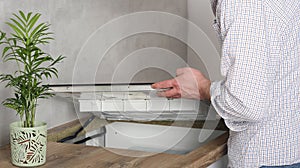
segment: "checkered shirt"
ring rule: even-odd
[[[219,34],[222,46],[221,69],[224,80],[212,83],[210,90],[211,94],[211,101],[218,114],[224,119],[226,124],[230,130],[230,136],[228,140],[228,151],[229,163],[228,167],[245,168],[254,168],[262,166],[269,166],[288,165],[300,162],[300,92],[299,94],[300,77],[300,0],[212,0],[212,5],[216,18],[214,26]]]

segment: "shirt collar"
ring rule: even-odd
[[[214,15],[216,16],[216,9],[218,1],[219,0],[211,0],[211,4],[212,10]]]

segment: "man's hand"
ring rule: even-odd
[[[157,89],[169,89],[165,91],[158,92],[158,95],[170,98],[179,98],[181,97],[186,98],[190,98],[204,100],[209,100],[210,98],[210,88],[211,82],[199,71],[195,69],[191,68],[180,68],[182,69],[177,69],[176,73],[176,77],[173,79],[168,80],[159,82],[152,84],[152,88]]]

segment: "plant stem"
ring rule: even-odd
[[[33,106],[31,113],[31,127],[34,127],[35,121],[35,114],[37,101],[38,100],[34,100],[34,103],[32,104]]]
[[[30,118],[28,109],[25,109],[25,114],[26,118],[25,119],[25,123],[24,127],[30,127],[30,124],[29,120]]]

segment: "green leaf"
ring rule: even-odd
[[[26,26],[26,24],[25,21],[24,23],[25,19],[23,19],[14,13],[12,14],[21,22],[24,27]]]
[[[5,37],[6,35],[7,34],[0,31],[1,35],[0,37],[0,41],[2,41]]]
[[[18,42],[23,42],[23,38],[16,34],[12,33],[10,34],[14,37],[8,40],[13,42],[13,44],[8,44],[10,45],[17,46],[17,42],[20,41]]]
[[[27,14],[26,21],[27,23],[30,18],[31,18],[32,12],[30,12]],[[28,24],[27,25],[28,27]]]
[[[18,28],[22,30],[24,34],[25,32],[26,34],[26,30],[19,22],[12,18],[9,19],[12,20],[15,24],[16,26],[17,24]]]
[[[9,61],[13,61],[22,62],[22,60],[21,59],[10,57],[12,58],[8,58],[4,60],[5,62]]]
[[[29,31],[27,32],[31,31],[32,28],[38,20],[40,18],[41,14],[36,14],[29,20],[28,25],[29,23],[27,31]]]
[[[23,20],[27,21],[27,17],[25,15],[22,11],[19,11],[19,13],[21,16]]]
[[[29,37],[30,39],[34,38],[32,37],[35,36],[37,32],[41,29],[41,27],[45,25],[45,23],[42,23],[40,24],[36,27],[35,28],[30,34]]]
[[[44,43],[48,43],[48,41],[53,40],[55,39],[51,37],[45,37],[47,38],[42,38],[38,41]]]
[[[25,37],[25,36],[19,28],[12,24],[8,22],[5,23],[10,26],[15,32],[16,34],[17,32],[18,37],[22,38]]]
[[[8,46],[4,48],[2,53],[2,57],[4,57],[7,52],[7,51],[11,49],[11,47],[8,47]]]
[[[60,62],[67,57],[60,55],[57,59],[52,62],[50,66],[54,66],[56,64]]]

